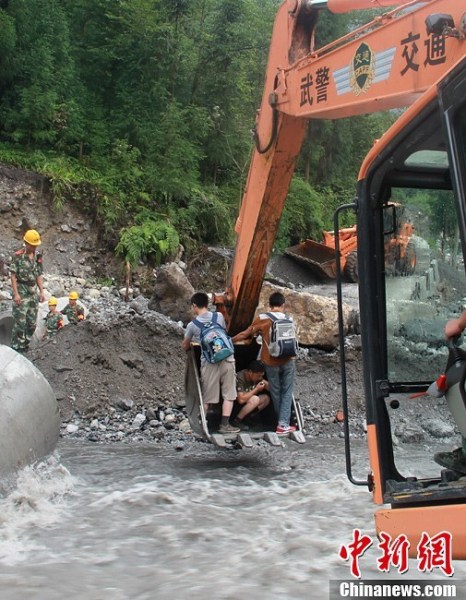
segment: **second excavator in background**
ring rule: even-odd
[[[347,281],[355,283],[358,281],[357,236],[357,227],[355,226],[340,228],[336,237],[335,231],[322,231],[322,243],[307,239],[300,243],[285,250],[285,254],[308,269],[321,278],[336,279],[338,270],[337,259],[337,247],[338,245],[339,269],[344,275]],[[402,217],[405,211],[403,206],[398,205],[398,217],[395,228],[390,235],[386,234],[385,247],[387,265],[394,275],[413,275],[417,265],[416,242],[414,235],[414,229],[410,221]]]

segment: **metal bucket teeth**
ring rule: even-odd
[[[264,435],[264,440],[274,446],[282,446],[282,442],[278,436],[275,432],[265,432]]]
[[[241,446],[249,448],[254,446],[253,441],[248,433],[238,433],[237,436],[237,441]]]
[[[305,443],[306,440],[304,435],[302,431],[295,431],[289,434],[290,439],[298,443]]]
[[[226,448],[227,444],[225,439],[223,435],[218,433],[212,433],[214,434],[210,434],[210,438],[213,443],[217,446],[222,448]]]

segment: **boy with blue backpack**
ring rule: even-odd
[[[233,344],[225,329],[225,321],[222,313],[209,311],[208,306],[209,301],[206,292],[197,292],[191,298],[192,308],[196,318],[188,324],[182,344],[182,348],[187,351],[191,348],[191,342],[199,343],[201,347],[201,381],[204,409],[207,414],[209,404],[217,404],[220,400],[220,394],[223,399],[221,422],[219,432],[225,434],[239,433],[240,429],[231,425],[229,420],[237,394],[236,389],[236,376]]]

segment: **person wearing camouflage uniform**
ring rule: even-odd
[[[76,324],[80,321],[84,320],[85,316],[85,312],[83,307],[77,303],[79,296],[76,291],[71,291],[69,295],[69,302],[64,308],[61,312],[65,316],[66,316],[70,324]]]
[[[57,305],[58,303],[56,298],[53,295],[48,302],[49,312],[44,318],[46,326],[46,330],[44,333],[44,338],[46,337],[50,338],[55,336],[59,330],[64,326],[64,322],[62,313],[57,310]]]
[[[25,247],[17,251],[13,257],[9,268],[13,295],[13,307],[12,311],[14,322],[11,343],[11,347],[18,352],[23,353],[27,352],[36,327],[38,311],[38,303],[45,301],[42,276],[43,271],[42,256],[37,250],[42,241],[37,230],[29,229],[24,236]],[[36,285],[39,290],[39,299],[36,290]]]

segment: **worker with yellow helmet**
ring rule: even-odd
[[[85,316],[85,312],[83,307],[78,303],[79,296],[77,292],[73,290],[68,294],[69,302],[62,311],[62,314],[66,316],[71,324],[76,324],[80,321],[84,320]]]
[[[12,334],[11,347],[21,353],[27,352],[36,327],[39,301],[43,303],[45,299],[42,276],[43,270],[41,253],[37,251],[41,243],[40,233],[33,229],[28,229],[23,236],[24,246],[14,254],[9,268],[13,295],[13,316],[14,322]],[[37,295],[36,286],[39,290],[39,298]]]
[[[64,321],[62,313],[57,309],[58,302],[56,297],[51,296],[48,301],[49,312],[47,314],[44,319],[46,324],[46,330],[43,337],[51,337],[55,336],[58,331],[64,326]]]

